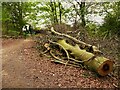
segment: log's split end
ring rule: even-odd
[[[109,60],[104,61],[102,64],[101,64],[97,70],[98,74],[102,76],[106,76],[107,75],[111,72],[112,72],[113,68],[113,61]]]

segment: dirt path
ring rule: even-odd
[[[8,40],[3,40],[2,45],[3,43],[2,54],[2,87],[5,88],[49,88],[47,87],[56,88],[60,87],[65,88],[100,88],[114,88],[117,83],[117,79],[113,79],[107,76],[105,77],[96,77],[95,74],[87,70],[84,70],[80,68],[70,67],[72,66],[66,66],[59,64],[51,63],[50,58],[47,58],[39,55],[38,51],[34,48],[35,44],[35,42],[31,39],[25,39],[27,40],[21,39],[13,39],[15,40],[10,39]]]
[[[3,41],[2,56],[2,75],[3,73],[2,77],[3,81],[2,79],[2,85],[3,89],[5,86],[6,88],[10,87],[14,88],[15,87],[19,88],[20,87],[24,87],[22,88],[27,87],[25,88],[29,87],[33,87],[33,77],[32,79],[33,71],[32,71],[34,68],[34,61],[33,63],[34,59],[32,62],[33,57],[30,56],[32,55],[29,55],[31,49],[34,44],[32,40],[30,39],[25,39],[27,40],[22,39],[14,40],[10,39],[12,40],[7,40]]]

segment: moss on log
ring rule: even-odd
[[[76,59],[81,60],[83,61],[84,65],[86,65],[88,68],[89,69],[94,71],[98,73],[99,75],[104,76],[108,74],[112,71],[113,67],[113,61],[110,60],[104,57],[98,56],[96,56],[92,53],[88,52],[85,50],[81,50],[77,44],[74,46],[71,45],[65,42],[67,41],[64,40],[58,40],[58,43],[64,47],[65,49],[71,51],[71,53]]]

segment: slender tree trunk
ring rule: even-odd
[[[81,17],[82,22],[82,26],[85,27],[86,23],[85,18],[85,2],[80,2],[82,3],[76,2],[79,4]]]
[[[80,18],[80,14],[74,3],[70,2],[73,4],[74,9],[76,13],[75,15],[74,26],[75,31],[77,28],[77,16],[78,14]],[[79,3],[79,2],[78,1],[78,3]]]
[[[61,25],[61,20],[62,14],[61,7],[61,3],[59,1],[59,11],[60,23]]]
[[[82,25],[83,26],[85,27],[86,24],[85,19],[85,2],[81,2],[80,9],[81,13]]]
[[[53,17],[53,21],[55,24],[55,16],[54,18],[55,14],[54,16],[54,9],[52,1],[50,5]]]
[[[22,9],[22,3],[23,5],[22,1],[20,4],[19,2],[19,9],[18,7],[19,11],[19,24],[20,34],[22,34],[22,30],[23,22]]]
[[[5,34],[8,34],[9,28],[9,22],[7,21],[5,22],[6,30]]]
[[[54,12],[56,23],[58,23],[57,14],[56,6],[56,2],[54,2]]]

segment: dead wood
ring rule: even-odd
[[[78,40],[75,38],[69,35],[62,33],[56,32],[53,28],[52,26],[51,31],[51,32],[57,35],[64,37],[66,37],[72,40],[77,44],[79,44],[81,48],[86,49],[90,49],[87,51],[93,52],[95,54],[102,54],[102,53],[97,47],[86,43],[82,41]]]
[[[39,39],[39,45],[43,46],[41,48],[41,49],[45,48],[44,54],[47,54],[49,51],[49,55],[53,57],[55,59],[51,61],[53,62],[60,63],[66,65],[64,66],[69,65],[77,67],[86,68],[87,68],[94,71],[98,73],[99,75],[104,76],[108,74],[112,71],[113,67],[113,62],[110,60],[102,56],[101,55],[102,52],[95,46],[88,44],[82,41],[78,40],[75,38],[67,34],[56,32],[52,27],[51,30],[48,30],[49,34],[47,33],[42,36],[41,35],[41,39]],[[72,44],[66,42],[66,40],[70,40],[68,42],[71,40],[73,43],[74,41],[74,45],[70,45]]]

